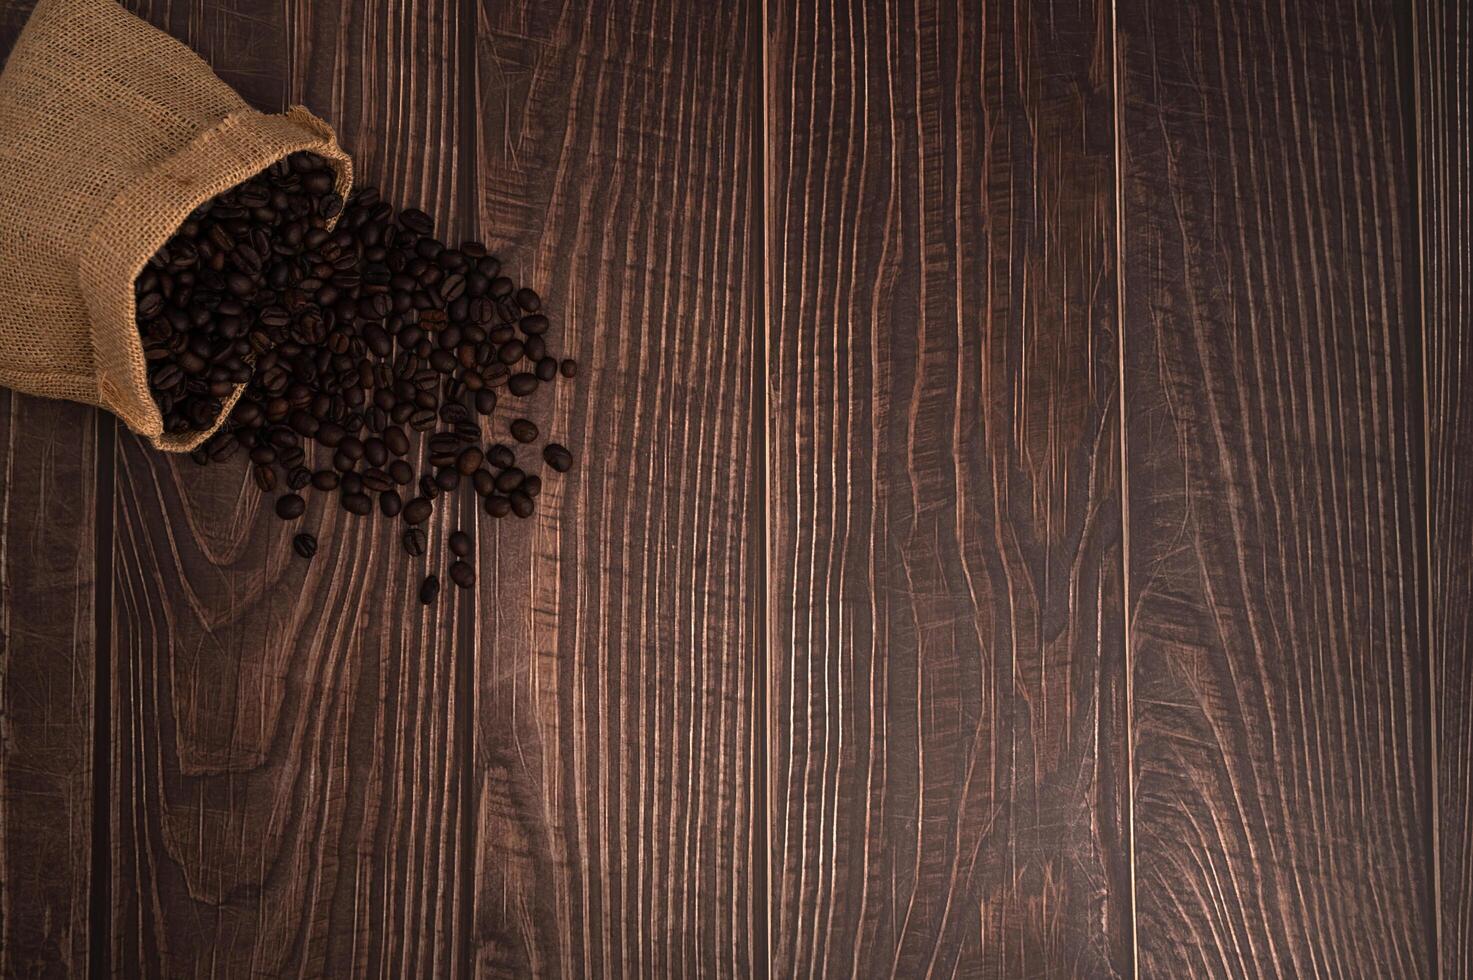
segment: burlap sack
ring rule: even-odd
[[[0,75],[0,384],[38,395],[75,400],[108,408],[161,450],[188,451],[214,431],[164,435],[162,417],[147,387],[144,358],[135,318],[133,282],[149,258],[198,205],[298,150],[311,150],[332,161],[338,174],[337,192],[347,197],[352,181],[351,163],[328,126],[298,106],[279,116],[253,111],[189,49],[108,0],[40,0]]]

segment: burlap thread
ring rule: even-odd
[[[352,166],[330,127],[299,106],[279,115],[262,114],[249,106],[187,47],[108,0],[40,0],[0,74],[0,384],[33,394],[95,404],[114,412],[133,430],[167,452],[193,450],[215,430],[165,435],[162,417],[148,390],[144,357],[135,317],[133,284],[145,263],[197,206],[296,151],[310,150],[331,161],[337,173],[337,192],[346,198],[352,185]],[[222,420],[241,393],[239,387],[228,401]]]

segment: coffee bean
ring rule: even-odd
[[[371,438],[364,442],[364,457],[371,466],[381,467],[388,461],[388,449],[386,443],[380,438]]]
[[[403,508],[403,518],[409,525],[418,525],[427,521],[433,512],[433,505],[431,501],[423,497],[418,497],[409,501]]]
[[[524,480],[520,489],[530,497],[535,499],[540,494],[542,487],[542,482],[541,478],[535,475],[529,475]]]
[[[537,426],[529,420],[524,418],[520,418],[512,421],[509,425],[510,434],[520,443],[530,443],[536,440],[539,434]]]
[[[473,475],[473,485],[476,493],[480,496],[484,497],[490,494],[494,491],[494,478],[489,470],[483,468],[477,470]]]
[[[550,324],[548,318],[541,314],[533,314],[520,318],[519,325],[524,334],[529,336],[540,335],[546,332]]]
[[[400,211],[399,216],[400,224],[407,230],[416,235],[423,236],[432,234],[434,227],[433,221],[428,214],[420,210],[412,208],[407,208]]]
[[[372,512],[372,500],[364,493],[352,493],[342,495],[342,505],[344,509],[353,514],[360,516],[365,516]]]
[[[558,472],[563,473],[571,469],[574,461],[571,453],[562,445],[555,443],[550,443],[544,448],[543,455],[546,464]]]
[[[500,493],[507,494],[520,487],[525,477],[524,471],[516,467],[511,467],[504,470],[495,477],[495,487]]]
[[[276,486],[276,473],[270,466],[255,465],[252,469],[253,478],[258,488],[264,493],[272,492]]]
[[[425,532],[419,528],[411,527],[402,534],[402,542],[404,550],[413,557],[424,556],[427,542]]]
[[[535,508],[534,500],[520,489],[509,494],[511,510],[518,518],[527,518],[531,516]]]
[[[346,431],[340,426],[331,422],[321,424],[316,434],[317,441],[328,448],[337,448],[347,436]]]
[[[502,276],[497,276],[490,281],[489,288],[490,295],[498,299],[502,299],[508,297],[514,292],[515,286],[514,282],[509,278]]]
[[[296,493],[289,493],[278,498],[275,507],[277,515],[284,520],[293,520],[302,516],[306,507],[304,499]]]
[[[434,411],[427,409],[419,409],[414,412],[408,420],[411,427],[417,431],[427,431],[433,428],[436,423],[436,415]]]
[[[464,561],[455,561],[450,565],[449,575],[453,583],[461,589],[469,589],[475,585],[475,574],[473,568]]]
[[[539,380],[545,382],[551,381],[558,376],[558,363],[556,359],[552,357],[543,357],[536,363],[535,373]]]
[[[287,482],[288,487],[294,491],[300,490],[306,487],[312,481],[312,473],[304,466],[296,466],[288,473]]]
[[[501,345],[497,352],[497,356],[501,363],[511,365],[522,359],[525,353],[525,346],[521,341],[511,340]]]
[[[383,493],[392,490],[395,484],[391,477],[381,469],[373,468],[364,472],[362,476],[362,485],[366,490],[379,493]]]
[[[451,492],[457,489],[460,483],[461,475],[457,469],[450,467],[445,467],[437,471],[434,478],[438,487],[445,492]]]
[[[364,484],[362,476],[352,472],[343,475],[340,486],[343,494],[355,494],[362,493],[364,489]]]
[[[494,494],[486,497],[483,505],[487,514],[496,518],[502,518],[511,513],[511,501],[505,496]]]
[[[419,591],[419,599],[422,604],[429,605],[435,601],[438,596],[440,589],[440,584],[439,580],[435,575],[431,574],[424,579]]]
[[[312,483],[315,488],[324,491],[330,491],[338,488],[341,479],[338,473],[332,470],[320,470],[312,473]]]
[[[316,553],[318,545],[316,537],[309,533],[299,533],[293,539],[293,549],[298,556],[308,560],[312,559]]]
[[[383,442],[390,453],[397,457],[404,457],[409,452],[409,441],[403,430],[394,425],[383,430]]]
[[[497,404],[497,400],[494,392],[488,389],[476,391],[474,400],[476,411],[482,415],[489,415],[493,413]]]
[[[497,444],[490,447],[486,452],[486,461],[493,467],[497,469],[505,469],[515,465],[516,459],[515,454],[508,446]]]
[[[413,482],[413,468],[403,460],[395,460],[389,464],[387,471],[393,481],[400,486],[406,486]]]
[[[276,449],[270,445],[259,445],[250,451],[250,457],[251,461],[262,466],[268,466],[276,461],[277,456]]]
[[[381,493],[379,497],[380,508],[384,516],[392,518],[399,515],[403,507],[401,497],[396,491],[389,489]]]
[[[540,309],[541,303],[539,295],[532,289],[524,287],[516,291],[515,299],[518,306],[528,313],[535,313]]]
[[[462,558],[470,555],[472,548],[472,540],[469,534],[462,530],[456,530],[450,534],[448,541],[450,551],[455,555]]]
[[[419,489],[422,496],[429,500],[437,499],[441,495],[441,490],[435,479],[434,475],[430,473],[421,474],[418,484]]]
[[[456,462],[456,467],[462,475],[470,476],[479,470],[484,460],[484,454],[480,448],[472,446],[461,451]]]
[[[332,464],[334,468],[341,472],[346,473],[350,472],[356,468],[357,461],[340,450],[335,452],[332,458]]]
[[[508,384],[508,389],[513,395],[524,397],[532,394],[538,388],[538,379],[536,375],[524,371],[511,375]]]

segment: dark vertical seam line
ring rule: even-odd
[[[1124,102],[1122,88],[1118,0],[1111,0],[1110,17],[1114,153],[1116,320],[1120,488],[1123,656],[1125,704],[1125,735],[1127,854],[1129,885],[1130,971],[1135,978],[1140,976],[1135,832],[1134,695],[1134,662],[1131,637],[1130,548],[1125,351],[1126,317],[1124,169]]]
[[[111,881],[110,784],[112,607],[114,506],[116,465],[116,419],[100,409],[96,414],[94,477],[94,672],[92,749],[92,811],[89,904],[90,939],[88,975],[95,979],[111,977]]]
[[[1422,60],[1425,56],[1417,8],[1429,17],[1435,0],[1422,0],[1416,5],[1408,4],[1403,7],[1402,73],[1399,80],[1404,114],[1410,112],[1410,122],[1403,121],[1403,137],[1409,144],[1407,154],[1416,248],[1413,254],[1417,328],[1413,335],[1419,340],[1423,449],[1422,456],[1424,559],[1425,581],[1420,602],[1426,646],[1426,700],[1425,721],[1428,752],[1426,849],[1429,864],[1428,887],[1430,891],[1431,977],[1441,977],[1442,961],[1442,928],[1439,814],[1439,777],[1437,673],[1438,654],[1433,625],[1434,566],[1433,557],[1432,440],[1426,274],[1426,226],[1423,190],[1425,134],[1423,124]]]
[[[455,674],[456,682],[455,706],[457,737],[460,747],[460,848],[455,872],[459,888],[457,935],[459,949],[452,955],[460,976],[469,977],[473,974],[475,945],[473,939],[477,863],[475,858],[477,817],[475,719],[480,588],[459,591]],[[478,28],[478,0],[460,0],[458,34],[457,108],[458,114],[456,160],[458,167],[458,227],[465,238],[480,238],[477,228],[480,221],[478,172],[480,156],[478,109],[477,105],[478,71],[476,44]],[[459,504],[462,527],[475,529],[477,497],[462,495]],[[483,549],[477,546],[475,562],[479,566]]]
[[[758,613],[762,650],[760,661],[762,674],[758,710],[754,712],[762,751],[759,781],[754,785],[753,805],[761,810],[761,839],[755,850],[760,857],[761,890],[764,906],[758,929],[762,963],[754,965],[753,975],[766,978],[772,974],[773,910],[773,800],[773,688],[774,680],[771,612],[772,594],[772,475],[770,405],[772,327],[771,308],[771,178],[770,155],[771,125],[769,100],[772,77],[770,69],[768,0],[760,0],[756,25],[760,76],[760,126],[753,130],[752,163],[760,174],[761,212],[758,235],[762,276],[758,303],[763,324],[752,364],[754,423],[760,424],[763,458],[762,483],[756,483],[755,467],[752,493],[761,510],[762,534],[762,571]],[[762,371],[756,370],[760,356]]]

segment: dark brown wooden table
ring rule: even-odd
[[[1455,0],[1203,0],[809,2],[805,0],[131,0],[129,7],[189,43],[258,106],[304,103],[333,122],[364,176],[464,236],[480,233],[518,276],[542,287],[585,374],[542,406],[582,457],[529,524],[437,515],[433,537],[476,521],[480,587],[424,610],[389,526],[312,504],[325,547],[306,565],[241,470],[165,458],[97,411],[0,392],[0,961],[5,976],[1438,977],[1473,976],[1473,393],[1469,10]],[[7,50],[33,2],[0,0],[0,51]]]

